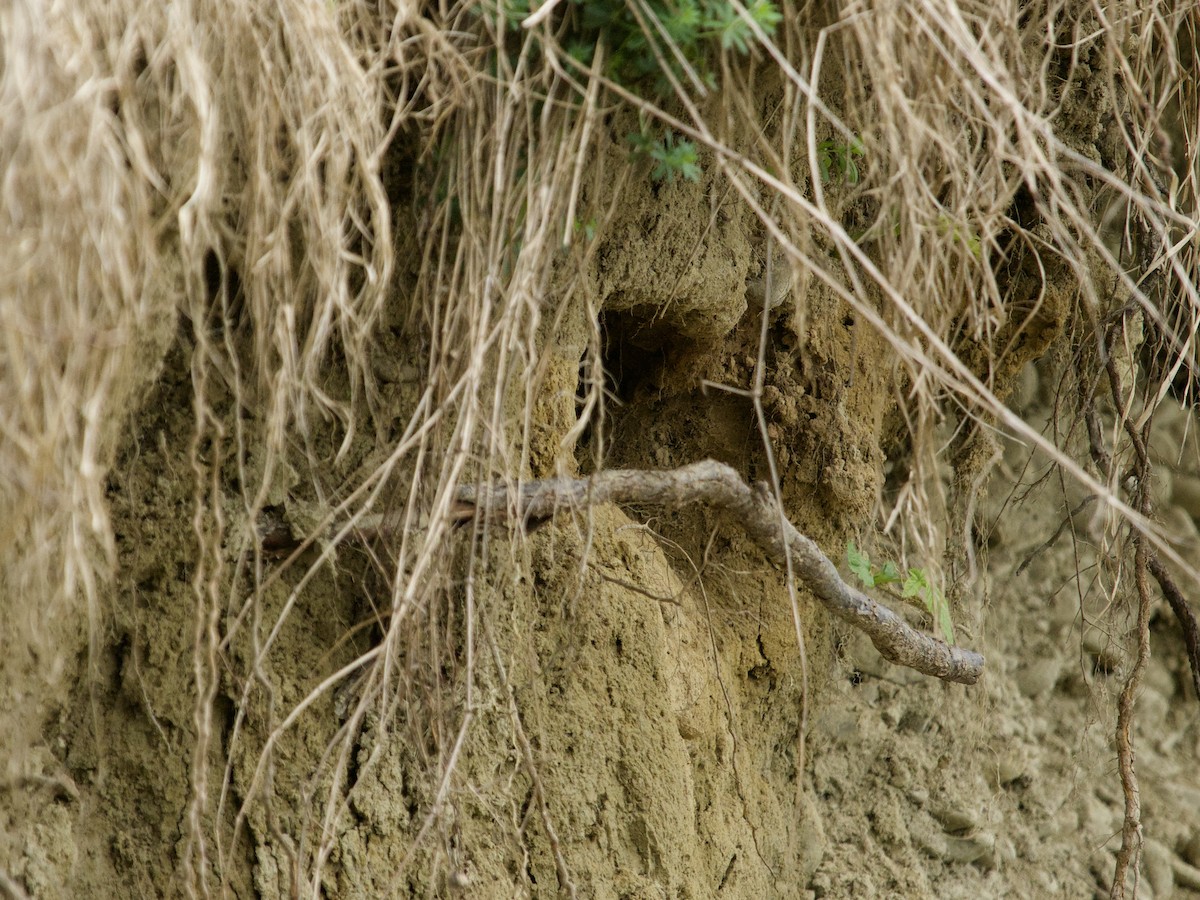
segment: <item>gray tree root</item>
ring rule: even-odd
[[[676,508],[699,502],[729,515],[764,550],[771,562],[786,568],[788,552],[798,578],[834,615],[864,631],[886,660],[953,683],[976,684],[985,663],[982,654],[947,644],[908,625],[896,613],[846,583],[815,542],[798,531],[783,514],[766,484],[747,485],[733,468],[710,459],[672,470],[610,470],[585,479],[550,479],[528,482],[512,493],[504,486],[464,485],[453,515],[460,520],[519,522],[526,529],[552,518],[556,513],[607,503],[634,503]]]

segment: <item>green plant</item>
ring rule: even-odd
[[[575,217],[573,225],[573,230],[576,236],[581,237],[587,242],[593,241],[595,237],[597,228],[597,219],[593,217],[585,221],[578,217]]]
[[[818,165],[822,182],[826,184],[834,180],[851,185],[857,184],[860,179],[860,173],[856,160],[864,156],[865,148],[861,140],[855,137],[848,142],[829,140],[819,142],[817,146]]]
[[[937,226],[938,234],[944,237],[948,236],[953,241],[963,243],[975,259],[980,259],[982,255],[982,242],[979,236],[972,230],[968,228],[962,228],[949,217],[943,214],[939,216]]]
[[[697,83],[708,89],[717,88],[717,55],[728,51],[747,56],[755,40],[755,28],[771,37],[783,16],[774,0],[750,0],[741,14],[729,0],[636,0],[567,0],[555,14],[556,39],[581,66],[590,65],[602,40],[605,48],[605,75],[637,95],[656,102],[674,93],[674,84]],[[651,139],[644,131],[631,139],[635,152],[645,154],[657,163],[651,175],[655,181],[672,180],[678,174],[690,181],[698,181],[700,173],[694,145],[669,133],[660,141]],[[494,21],[501,18],[509,31],[525,33],[520,24],[533,12],[532,0],[510,0],[494,6],[489,2],[479,6],[480,13]]]
[[[689,141],[677,138],[671,131],[666,131],[662,140],[655,140],[648,133],[631,134],[628,138],[636,154],[644,155],[656,163],[651,175],[652,180],[673,182],[677,175],[688,181],[695,182],[699,180],[701,172],[696,147]]]
[[[748,54],[753,33],[751,26],[739,16],[730,4],[726,2],[708,4],[710,9],[715,15],[707,21],[710,35],[719,38],[722,49],[728,50],[732,49],[744,54]],[[747,12],[751,19],[768,34],[772,34],[782,17],[777,7],[769,0],[756,0],[747,7]]]
[[[888,585],[902,583],[899,596],[909,602],[918,601],[937,623],[940,631],[947,643],[954,644],[954,632],[948,604],[943,592],[931,582],[925,570],[920,568],[909,568],[906,576],[902,575],[895,563],[887,560],[881,568],[872,564],[870,558],[856,547],[852,540],[847,542],[847,562],[851,571],[866,588],[883,588],[894,595],[896,591],[888,589]]]
[[[754,41],[754,25],[770,37],[783,17],[774,0],[754,0],[746,5],[744,18],[729,0],[644,0],[633,5],[625,0],[567,0],[554,20],[561,29],[558,38],[571,56],[585,65],[590,62],[602,38],[606,48],[606,74],[626,87],[645,95],[664,96],[671,92],[671,80],[663,65],[674,78],[683,78],[688,67],[709,87],[717,85],[713,57],[718,50],[748,54]],[[489,3],[479,7],[482,14],[494,20],[501,17],[509,30],[516,32],[534,9],[531,0],[510,0],[496,7]]]
[[[671,76],[682,80],[687,64],[708,87],[716,87],[716,77],[712,60],[717,49],[748,54],[754,37],[751,21],[771,36],[782,17],[773,0],[756,0],[745,7],[749,20],[743,18],[728,0],[650,0],[637,6],[641,15],[635,15],[632,5],[623,0],[572,0],[576,20],[568,22],[571,52],[579,58],[590,59],[598,40],[602,35],[610,51],[607,66],[609,75],[627,87],[650,89],[652,94],[663,95],[669,93],[671,80],[663,69],[664,62]]]

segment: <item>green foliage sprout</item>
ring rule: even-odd
[[[713,18],[709,19],[707,23],[711,33],[719,37],[721,47],[725,50],[735,50],[744,55],[749,53],[751,40],[753,33],[749,24],[737,14],[729,3],[721,2],[710,5],[718,14]],[[747,9],[748,16],[768,34],[773,34],[782,17],[780,12],[770,0],[755,0]]]
[[[647,156],[656,163],[651,175],[652,180],[673,182],[676,176],[681,176],[688,181],[695,182],[699,180],[701,172],[696,147],[690,141],[679,139],[671,132],[667,131],[661,140],[655,140],[646,134],[636,134],[628,136],[636,153]]]
[[[852,185],[857,184],[860,179],[860,172],[856,161],[865,155],[865,146],[856,136],[848,142],[829,140],[819,142],[817,146],[817,157],[821,180],[824,185],[834,181]]]
[[[577,216],[574,221],[574,232],[577,236],[581,236],[585,241],[589,243],[595,239],[597,228],[597,221],[595,217],[590,218],[586,221]]]
[[[865,588],[881,588],[902,582],[900,598],[911,601],[918,601],[933,618],[946,642],[951,645],[955,643],[953,626],[947,601],[942,591],[932,583],[923,569],[909,567],[907,576],[903,576],[894,562],[888,561],[881,567],[873,565],[867,555],[858,549],[853,541],[847,541],[847,562],[851,571],[859,580]]]
[[[572,58],[584,65],[591,63],[601,39],[605,45],[605,75],[629,90],[657,102],[673,93],[672,81],[685,82],[688,69],[709,89],[717,88],[717,55],[729,52],[747,56],[755,42],[755,28],[772,37],[783,16],[774,0],[750,0],[742,15],[730,0],[646,0],[637,4],[638,15],[628,0],[569,0],[553,13],[554,30]],[[657,163],[651,176],[655,181],[672,181],[678,175],[689,181],[698,181],[700,172],[694,144],[669,133],[661,140],[650,139],[645,132],[630,138],[636,153],[644,154]],[[521,22],[533,12],[533,0],[510,0],[491,7],[490,0],[479,8],[488,16],[502,19],[508,31],[521,31]]]
[[[971,254],[977,259],[982,259],[982,242],[979,236],[968,228],[962,228],[947,216],[943,214],[939,217],[937,225],[939,236],[948,237],[953,241],[963,243]]]
[[[672,84],[662,68],[664,61],[677,79],[684,74],[680,58],[695,70],[709,87],[716,87],[714,59],[717,50],[748,55],[754,40],[754,23],[765,35],[772,36],[783,17],[774,0],[753,0],[745,8],[747,18],[743,17],[729,0],[650,0],[638,6],[641,15],[635,15],[627,0],[567,0],[554,20],[562,29],[560,38],[572,57],[584,63],[590,61],[602,36],[607,48],[606,74],[626,87],[655,99],[668,95]],[[491,15],[501,14],[508,30],[519,31],[522,22],[534,11],[532,0],[512,0],[492,10]]]

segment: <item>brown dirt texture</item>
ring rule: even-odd
[[[413,783],[415,748],[392,738],[378,722],[364,722],[355,752],[374,763],[351,793],[321,889],[328,897],[506,894],[514,879],[514,830],[545,814],[557,836],[529,839],[523,865],[532,895],[554,895],[556,849],[582,897],[1090,896],[1109,871],[1122,808],[1110,748],[1113,690],[1127,662],[1122,634],[1099,630],[1100,610],[1080,606],[1080,582],[1099,561],[1089,556],[1086,513],[1052,546],[1040,548],[1064,516],[1062,488],[1029,465],[1029,452],[1012,443],[989,493],[986,572],[970,594],[980,611],[971,643],[989,658],[986,677],[973,688],[940,684],[884,663],[865,639],[833,624],[814,602],[802,600],[807,661],[799,660],[784,583],[730,523],[713,522],[701,511],[670,522],[611,508],[547,527],[522,546],[519,566],[498,546],[487,619],[506,658],[507,684],[492,684],[462,755],[447,844],[455,853],[415,868],[403,884],[392,883],[434,785]],[[187,386],[176,355],[137,416],[109,481],[120,555],[96,683],[89,683],[85,645],[6,799],[6,871],[37,897],[178,894],[177,849],[190,790],[188,734],[192,728],[190,571],[195,551],[182,515],[192,484],[180,447],[189,425]],[[756,478],[757,429],[749,402],[701,382],[739,384],[752,366],[760,319],[729,286],[747,277],[750,239],[719,233],[724,271],[706,248],[680,247],[703,271],[653,325],[669,342],[627,341],[613,366],[623,402],[612,429],[612,464],[664,467],[704,457],[726,460]],[[879,434],[887,399],[870,360],[879,354],[834,301],[814,292],[799,335],[789,311],[772,321],[767,407],[792,519],[834,555],[869,509],[884,472]],[[1154,655],[1139,706],[1138,758],[1148,835],[1143,896],[1183,897],[1200,891],[1200,739],[1179,641],[1161,610],[1154,619]],[[227,730],[240,729],[242,747],[261,746],[271,721],[303,697],[317,676],[353,654],[352,626],[361,619],[369,584],[349,578],[309,583],[267,663],[275,696],[246,706],[226,697]],[[298,833],[317,786],[308,779],[341,723],[332,702],[288,735],[273,777],[279,808],[247,817],[229,854],[231,889],[238,895],[281,896],[290,892],[287,835]],[[613,225],[596,264],[631,284],[613,310],[633,334],[641,326],[628,297],[681,279],[647,264],[637,235],[644,212],[631,204]],[[1200,468],[1175,467],[1162,516],[1190,536],[1189,552],[1200,553],[1194,516]],[[529,751],[537,754],[540,784],[519,783],[502,731],[517,697]],[[1155,435],[1166,455],[1195,460],[1196,417],[1176,407]],[[1048,417],[1048,391],[1032,364],[1023,370],[1018,401],[1027,417]],[[231,816],[239,787],[255,776],[252,750],[231,759]],[[690,235],[691,208],[668,224],[672,203],[660,203],[654,228]],[[810,690],[804,773],[797,771],[805,663]],[[723,337],[693,331],[700,319],[735,323]],[[290,602],[287,583],[267,595],[274,607]]]
[[[912,562],[915,547],[938,547],[959,641],[988,660],[978,685],[951,685],[885,662],[870,642],[769,562],[735,523],[707,510],[604,506],[565,512],[527,532],[473,521],[446,528],[428,590],[410,609],[393,568],[426,564],[399,548],[432,527],[429,520],[332,538],[348,493],[381,468],[434,389],[450,393],[429,360],[465,360],[475,349],[438,346],[409,297],[423,271],[424,211],[399,204],[394,212],[396,267],[367,356],[375,384],[363,388],[344,350],[323,355],[318,382],[331,400],[278,448],[267,445],[274,380],[243,394],[212,347],[251,353],[229,323],[181,314],[148,315],[110,392],[108,444],[97,451],[112,532],[112,577],[98,580],[93,608],[71,607],[34,627],[20,578],[0,571],[0,748],[0,897],[474,898],[571,896],[589,899],[1108,897],[1126,808],[1113,747],[1118,695],[1133,664],[1137,595],[1113,573],[1130,561],[1107,554],[1118,521],[1038,449],[1012,438],[979,436],[996,423],[960,409],[936,424],[941,470],[924,475],[938,520],[883,530],[876,514],[914,469],[904,398],[922,390],[894,345],[825,280],[795,277],[757,217],[708,157],[700,182],[627,177],[614,201],[585,182],[580,208],[613,203],[583,252],[557,255],[516,376],[479,375],[476,393],[498,398],[495,418],[473,423],[495,452],[467,457],[464,480],[589,475],[596,467],[666,469],[712,457],[752,482],[777,480],[784,512],[849,577],[846,542]],[[1136,890],[1141,899],[1200,898],[1200,718],[1182,637],[1157,593],[1133,735],[1144,833]],[[962,323],[956,351],[1026,423],[1087,455],[1081,426],[1062,411],[1077,271],[1020,260],[1003,275],[1031,306],[974,334]],[[1200,415],[1169,395],[1153,424],[1154,514],[1184,562],[1200,562]],[[1101,161],[1118,139],[1100,123],[1115,103],[1096,78],[1093,104],[1074,94],[1062,113],[1082,156]],[[384,476],[376,510],[404,509],[419,464],[407,458]],[[597,137],[587,165],[616,172],[630,159],[620,123]],[[168,252],[150,285],[163,309],[184,310],[182,281]],[[416,172],[428,149],[402,131],[388,164]],[[421,453],[453,461],[466,407],[452,408],[444,442]],[[875,592],[915,627],[934,633],[932,618],[894,593]],[[580,423],[588,391],[604,392],[605,414]],[[784,88],[768,77],[755,102],[781,105]],[[389,188],[411,200],[413,174],[393,174]],[[857,196],[837,213],[851,219],[875,201]],[[328,410],[368,409],[355,429]],[[1100,409],[1101,427],[1119,432],[1112,409]],[[262,512],[277,528],[265,553]],[[813,253],[842,267],[833,248],[817,245]],[[221,260],[247,279],[253,263]],[[888,298],[864,288],[881,316]]]

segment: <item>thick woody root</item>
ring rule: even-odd
[[[670,471],[616,470],[602,472],[587,479],[549,479],[525,483],[514,491],[502,486],[465,486],[460,489],[459,502],[451,514],[462,520],[501,521],[535,527],[558,513],[606,503],[630,503],[676,508],[698,503],[723,512],[742,527],[774,564],[787,568],[789,552],[793,569],[800,580],[832,613],[866,633],[885,660],[952,682],[974,684],[982,673],[984,658],[980,653],[947,644],[908,625],[896,613],[846,583],[820,548],[789,522],[766,484],[747,485],[730,466],[708,459]]]

